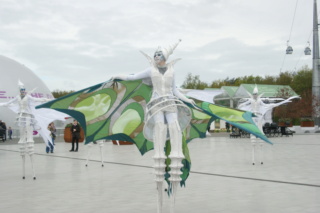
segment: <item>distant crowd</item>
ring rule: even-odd
[[[11,127],[8,127],[7,129],[6,123],[1,120],[0,121],[0,141],[5,142],[7,139],[7,135],[9,140],[12,140],[12,134],[13,132]]]

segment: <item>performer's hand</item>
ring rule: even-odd
[[[299,96],[295,96],[288,98],[291,100],[292,99],[296,99],[297,98],[301,99],[301,97]]]
[[[192,99],[187,99],[186,102],[194,106],[196,106],[196,104],[194,100]]]
[[[116,76],[112,76],[111,80],[113,81],[117,79],[120,80],[127,80],[127,76],[125,75],[114,75]]]

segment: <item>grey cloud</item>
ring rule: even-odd
[[[254,74],[260,75],[271,74],[278,74],[283,58],[293,14],[293,5],[273,0],[267,1],[215,0],[161,0],[151,2],[146,0],[131,1],[121,0],[114,1],[108,0],[86,1],[82,0],[54,1],[31,0],[24,3],[18,3],[3,0],[0,9],[0,48],[3,55],[9,54],[15,60],[22,62],[44,80],[52,90],[58,88],[79,89],[106,80],[116,73],[130,74],[141,70],[148,66],[147,60],[140,54],[139,49],[151,55],[158,45],[164,46],[171,44],[181,37],[182,41],[172,58],[180,57],[184,59],[176,64],[177,84],[181,85],[188,72],[200,75],[201,79],[208,81]],[[300,57],[301,61],[298,66],[311,63],[310,59],[300,56],[308,37],[311,24],[311,4],[299,4],[296,20],[291,38],[294,54],[286,58],[283,69],[293,69]],[[310,11],[302,15],[302,11]]]
[[[200,75],[200,79],[206,82],[210,83],[214,80],[223,79],[227,77],[233,78],[234,77],[239,77],[247,75],[258,75],[262,76],[271,75],[278,75],[282,64],[283,54],[284,52],[279,50],[277,51],[273,50],[277,47],[272,45],[260,46],[251,46],[234,39],[226,39],[213,42],[195,50],[194,52],[182,53],[183,62],[179,66],[188,73],[189,71],[194,75]],[[292,71],[298,58],[296,57],[293,64],[288,58],[287,64],[282,71],[288,70]],[[207,54],[216,54],[220,56],[216,59],[212,60],[206,60],[202,58]],[[183,80],[180,76],[179,80],[179,84],[182,84]],[[307,63],[310,67],[311,63]],[[180,73],[182,75],[181,70]]]

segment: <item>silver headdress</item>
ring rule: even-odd
[[[25,87],[23,83],[19,80],[18,79],[18,84],[19,90],[25,90]]]
[[[159,46],[157,50],[154,52],[162,52],[163,56],[164,56],[166,61],[173,52],[178,45],[181,41],[181,39],[179,39],[179,41],[171,46],[168,47],[170,48],[162,48]],[[148,60],[151,64],[154,64],[154,57],[151,57],[142,51],[140,51]],[[172,63],[174,64],[177,61],[181,59],[177,59],[171,62]]]
[[[179,39],[179,41],[172,45],[171,45],[167,48],[163,48],[159,47],[157,51],[160,51],[158,50],[162,51],[163,54],[166,60],[168,60],[169,56],[170,56],[181,41],[181,39]]]
[[[255,87],[253,91],[253,95],[258,95],[258,89],[256,84],[255,83]]]

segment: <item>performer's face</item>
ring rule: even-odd
[[[25,95],[25,89],[23,87],[21,90],[20,88],[20,93],[22,96]]]
[[[164,65],[165,63],[165,58],[162,52],[163,51],[157,51],[156,53],[155,51],[154,57],[154,61],[155,61],[157,65]]]

